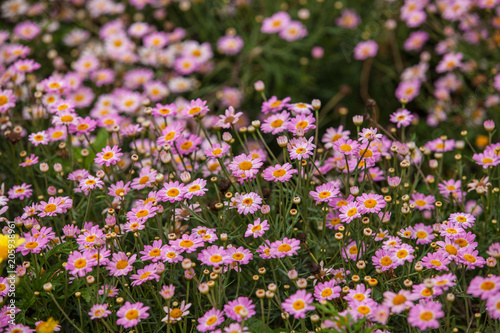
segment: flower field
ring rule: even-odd
[[[5,0],[0,3],[0,305],[0,333],[104,332],[121,333],[180,332],[260,333],[297,332],[500,332],[500,143],[496,125],[500,120],[500,0],[287,0]]]

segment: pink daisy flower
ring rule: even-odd
[[[306,318],[306,312],[313,310],[316,308],[312,305],[313,301],[313,296],[305,290],[299,290],[284,301],[281,305],[284,311],[285,311],[293,316],[297,319]]]
[[[127,301],[124,306],[123,306],[117,311],[117,315],[119,318],[116,322],[117,325],[120,325],[126,328],[137,326],[141,320],[149,318],[149,312],[148,314],[149,307],[142,304],[144,303],[139,302],[131,304],[131,303]]]
[[[73,253],[69,255],[67,263],[65,269],[69,271],[72,275],[82,277],[93,270],[91,269],[98,263],[92,259],[88,251],[79,252],[74,250]]]
[[[224,157],[229,150],[230,146],[226,144],[222,144],[214,143],[211,148],[204,151],[205,155],[209,158],[215,159]]]
[[[406,109],[402,109],[395,112],[390,115],[390,121],[396,124],[397,124],[397,128],[400,128],[401,126],[405,127],[409,126],[414,118],[414,116]]]
[[[309,130],[317,128],[316,127],[316,125],[313,125],[316,121],[313,115],[304,115],[300,114],[296,117],[291,119],[289,123],[288,124],[288,129],[293,135],[297,135],[298,131],[300,131],[304,134],[308,132]]]
[[[262,132],[266,133],[270,133],[274,135],[281,133],[288,128],[290,114],[286,111],[280,112],[282,113],[273,114],[266,118],[261,126]]]
[[[136,259],[137,255],[135,254],[129,257],[123,252],[119,252],[113,254],[111,259],[106,268],[110,273],[110,275],[118,277],[119,276],[123,276],[127,275],[133,270],[133,266],[132,266]]]
[[[251,224],[248,224],[248,226],[244,236],[247,237],[253,236],[255,238],[261,237],[264,235],[265,231],[269,230],[269,225],[267,221],[268,220],[261,221],[260,217]]]
[[[297,170],[293,168],[291,164],[290,163],[286,163],[282,165],[277,164],[277,165],[266,168],[263,172],[263,176],[265,180],[270,181],[278,182],[279,181],[284,182],[288,181],[292,178],[293,174],[297,174]]]
[[[339,208],[340,213],[339,217],[343,223],[349,223],[351,222],[355,219],[361,217],[361,207],[358,202],[349,202]]]
[[[34,155],[36,154],[31,154],[30,156],[26,156],[25,161],[19,164],[19,166],[24,167],[26,167],[37,164],[39,160],[38,156]]]
[[[481,297],[481,299],[485,300],[489,298],[499,292],[500,292],[500,277],[494,276],[484,278],[480,276],[476,276],[476,277],[472,279],[470,283],[468,288],[467,293],[476,297]]]
[[[196,235],[191,235],[183,234],[182,237],[176,240],[172,241],[170,241],[170,245],[176,249],[183,252],[190,253],[195,252],[199,247],[203,247],[205,243],[201,239],[196,237]]]
[[[41,144],[42,145],[47,145],[49,141],[49,138],[46,132],[44,131],[39,131],[41,132],[32,133],[30,134],[28,139],[33,145],[37,146]]]
[[[429,328],[435,329],[440,327],[438,319],[444,317],[444,313],[445,312],[441,311],[442,306],[440,303],[432,301],[428,301],[417,304],[411,308],[408,317],[408,321],[410,325],[417,328],[421,330],[425,330]]]
[[[260,168],[263,164],[262,158],[255,158],[251,155],[243,154],[236,156],[233,160],[229,165],[229,169],[232,171],[234,176],[239,177],[243,175],[248,178],[250,178],[256,175]]]
[[[207,103],[208,102],[202,100],[198,98],[199,99],[193,100],[191,100],[187,106],[182,110],[182,114],[188,118],[192,118],[202,116],[208,113],[209,109],[206,105]]]
[[[96,304],[90,308],[89,315],[92,320],[98,319],[105,318],[112,313],[108,308],[108,304],[104,303],[106,304]]]
[[[417,299],[411,292],[407,290],[401,289],[397,294],[391,291],[387,291],[383,293],[384,299],[383,304],[390,307],[392,312],[396,313],[400,313],[406,310],[406,308],[410,308],[413,307],[413,302]]]
[[[289,97],[287,97],[281,100],[280,100],[275,96],[270,97],[268,100],[263,102],[261,109],[262,113],[267,114],[271,112],[274,113],[279,112],[288,107],[289,106],[288,102],[292,99]]]
[[[227,264],[231,262],[231,260],[223,246],[219,246],[214,245],[208,247],[200,252],[197,259],[205,265],[218,267]]]
[[[222,311],[214,308],[213,308],[207,312],[201,317],[198,320],[199,325],[197,325],[197,329],[201,332],[205,332],[214,330],[215,328],[224,322],[224,316]]]
[[[104,184],[102,180],[96,177],[90,175],[85,178],[81,180],[79,184],[79,188],[86,194],[87,194],[92,190],[94,190],[98,188],[103,188]]]
[[[486,303],[486,309],[491,317],[491,318],[496,319],[500,319],[500,293],[498,293],[488,298],[488,299]]]
[[[146,281],[153,280],[159,281],[160,277],[157,273],[156,271],[158,264],[156,263],[152,263],[137,271],[137,274],[132,274],[130,277],[131,280],[133,280],[131,284],[133,286],[140,285],[146,282]]]
[[[440,252],[437,252],[433,253],[429,253],[425,256],[422,259],[422,264],[425,268],[432,269],[439,271],[447,271],[449,270],[447,266],[451,261],[447,253]]]
[[[313,143],[314,137],[309,138],[309,140],[303,137],[298,138],[294,138],[290,140],[287,146],[290,155],[290,159],[295,160],[295,159],[299,160],[306,159],[314,155],[314,149],[317,147]]]
[[[300,249],[300,241],[293,238],[289,239],[286,237],[282,240],[278,240],[272,243],[270,247],[270,252],[271,256],[278,258],[283,258],[283,257],[296,255],[298,250]]]
[[[255,306],[250,298],[244,297],[238,297],[237,299],[229,302],[224,306],[224,311],[226,315],[232,320],[240,322],[244,319],[246,320],[252,317],[256,314],[255,309],[254,311]],[[245,318],[241,317],[240,313],[244,308],[248,314]]]
[[[317,301],[327,300],[331,300],[340,297],[341,287],[335,285],[335,280],[330,280],[330,281],[319,283],[314,287],[314,297],[315,297]]]
[[[384,249],[380,248],[382,249],[378,249],[375,253],[375,256],[372,257],[372,261],[374,266],[382,271],[386,271],[392,268],[396,268],[396,259],[394,255],[394,250],[390,250]]]
[[[309,194],[313,197],[317,204],[320,202],[329,202],[333,199],[339,196],[340,192],[339,188],[334,183],[330,182],[326,183],[316,187],[315,191],[310,191]]]
[[[371,213],[377,213],[381,211],[386,205],[386,203],[384,200],[383,196],[378,194],[369,194],[363,193],[362,195],[356,198],[357,202],[358,202],[360,207],[360,211],[362,214]]]
[[[172,203],[183,200],[185,195],[187,191],[186,186],[178,181],[170,181],[172,182],[164,183],[164,186],[158,193],[159,198],[163,201]]]
[[[95,163],[99,164],[100,165],[105,165],[108,167],[111,165],[117,164],[121,161],[120,157],[124,154],[120,152],[122,148],[118,148],[116,145],[111,148],[110,146],[106,146],[102,151],[96,154],[96,158],[94,159]]]
[[[123,181],[119,181],[115,184],[113,184],[109,186],[108,191],[109,189],[108,195],[123,200],[129,191],[131,182],[124,183]]]
[[[354,58],[357,60],[366,60],[366,59],[375,57],[377,53],[378,49],[378,45],[375,41],[367,40],[369,41],[365,41],[358,43],[354,49]]]
[[[254,192],[250,192],[242,195],[238,193],[233,198],[237,204],[236,208],[237,208],[239,214],[247,215],[249,214],[253,214],[261,208],[262,198],[258,194]]]

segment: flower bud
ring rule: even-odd
[[[362,115],[357,115],[353,116],[353,121],[354,125],[358,126],[362,125],[364,119]]]
[[[277,138],[277,142],[279,146],[283,148],[287,146],[288,142],[288,138],[285,136],[280,136]]]
[[[254,89],[258,92],[263,92],[265,88],[265,85],[263,81],[259,80],[254,83]]]

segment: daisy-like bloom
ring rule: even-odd
[[[432,226],[426,226],[422,223],[418,223],[420,224],[416,224],[413,228],[413,238],[417,240],[416,244],[428,244],[432,242],[432,241],[435,237],[433,233],[433,229]]]
[[[238,193],[233,197],[233,202],[234,202],[239,214],[247,215],[249,214],[253,214],[261,208],[262,199],[256,192],[250,192],[242,195]]]
[[[176,248],[172,246],[164,246],[162,251],[164,254],[163,258],[166,262],[171,263],[176,263],[181,261],[185,258],[181,255],[181,251]]]
[[[394,247],[395,253],[396,264],[399,266],[405,262],[412,262],[414,258],[415,258],[413,254],[415,250],[413,247],[408,244],[403,243],[398,246]]]
[[[204,151],[205,154],[207,158],[215,159],[224,157],[229,150],[230,146],[226,144],[222,144],[214,143],[211,148]]]
[[[292,21],[286,25],[279,33],[279,35],[281,38],[290,42],[300,39],[306,36],[307,36],[307,30],[306,28],[301,22],[297,21]]]
[[[96,177],[90,175],[85,178],[81,180],[79,184],[79,188],[86,194],[87,194],[92,190],[99,188],[103,188],[104,184],[102,180]]]
[[[255,309],[254,311],[255,306],[249,298],[245,297],[238,297],[237,299],[229,302],[224,306],[224,311],[226,315],[231,319],[240,322],[244,319],[246,320],[252,317],[256,314]],[[249,314],[243,319],[240,314],[241,310],[245,310]]]
[[[454,213],[452,214],[451,214],[448,220],[449,221],[453,223],[457,223],[459,225],[463,228],[466,229],[473,226],[476,219],[473,215],[466,213]]]
[[[14,107],[16,102],[16,98],[12,90],[9,89],[3,90],[0,89],[0,113],[4,113],[10,109],[10,108]]]
[[[500,163],[500,159],[497,154],[496,156],[494,153],[488,152],[484,152],[482,153],[474,154],[473,157],[477,164],[481,166],[485,169],[486,169],[491,166],[495,166],[499,164]]]
[[[374,194],[369,194],[363,193],[362,195],[356,198],[359,204],[361,213],[363,214],[370,213],[377,213],[381,211],[386,205],[386,203],[382,195]]]
[[[123,252],[119,252],[117,253],[113,253],[111,261],[107,265],[106,270],[110,271],[110,275],[115,276],[124,276],[129,274],[133,269],[133,264],[137,258],[137,254],[133,254],[133,255],[129,257]]]
[[[393,292],[389,291],[384,292],[384,299],[383,304],[390,307],[392,312],[399,313],[403,312],[407,308],[411,308],[413,305],[413,301],[417,299],[410,291],[402,289],[397,294]]]
[[[262,33],[270,34],[279,32],[287,26],[291,21],[291,19],[288,13],[283,11],[281,11],[274,14],[270,17],[263,20],[261,30]]]
[[[57,127],[52,127],[47,129],[47,133],[49,140],[54,142],[57,141],[62,141],[66,140],[67,136],[67,132],[65,128],[61,126],[55,126]]]
[[[79,252],[74,250],[73,253],[69,255],[67,263],[65,269],[69,271],[72,275],[82,277],[88,273],[92,271],[92,267],[98,263],[92,259],[90,253],[87,251]]]
[[[62,110],[64,111],[57,112],[52,118],[52,124],[57,125],[62,125],[67,126],[74,125],[78,125],[78,118],[77,114],[71,111],[67,110]]]
[[[266,118],[261,126],[262,132],[266,133],[270,133],[274,135],[281,133],[288,128],[289,124],[289,120],[290,114],[286,111],[282,111],[281,113],[273,114]]]
[[[37,164],[39,160],[38,156],[34,155],[36,154],[31,154],[30,156],[26,156],[25,161],[19,164],[19,166],[24,167],[26,167]]]
[[[156,175],[158,174],[157,171],[148,166],[146,166],[140,170],[139,177],[133,179],[131,186],[134,189],[140,190],[146,187],[151,187],[154,182],[156,182]]]
[[[339,152],[344,155],[348,156],[355,155],[357,152],[359,148],[359,143],[355,140],[339,138],[339,139],[335,141],[332,145],[333,149]]]
[[[167,143],[170,144],[179,138],[183,136],[184,128],[183,124],[177,123],[172,123],[166,127],[162,130],[162,134],[157,140],[157,145],[161,147],[162,146],[166,145]]]
[[[414,116],[406,109],[402,109],[395,112],[390,115],[390,121],[396,124],[397,124],[397,128],[400,128],[401,126],[405,127],[409,126],[414,118]]]
[[[69,129],[70,133],[78,135],[82,135],[87,134],[87,135],[96,129],[97,125],[96,121],[89,117],[82,118],[78,117],[76,124],[69,125]]]
[[[228,55],[234,55],[238,53],[243,48],[244,44],[243,40],[240,36],[234,35],[236,36],[226,35],[220,38],[217,43],[217,48],[220,53]]]
[[[407,99],[405,100],[412,101],[419,94],[420,90],[421,82],[418,80],[411,80],[409,81],[402,81],[398,86],[398,87],[395,92],[396,97],[400,100],[403,99]]]
[[[315,200],[317,204],[320,202],[328,202],[337,197],[340,195],[340,191],[338,187],[334,183],[330,182],[326,183],[316,187],[315,191],[310,191],[309,193]]]
[[[316,145],[313,144],[314,137],[310,137],[308,141],[305,137],[301,137],[297,138],[294,138],[289,141],[287,148],[290,154],[290,159],[294,160],[296,159],[300,160],[309,158],[309,157],[313,156]]]
[[[172,241],[170,241],[170,245],[176,249],[177,249],[183,252],[190,253],[195,252],[199,247],[203,247],[205,243],[201,239],[196,237],[196,235],[191,235],[183,234],[182,237],[176,240]]]
[[[366,59],[375,57],[377,53],[378,49],[378,44],[371,40],[367,40],[369,41],[365,41],[358,43],[354,49],[354,58],[357,60],[366,60]]]
[[[276,96],[272,96],[269,100],[263,102],[261,109],[262,113],[267,114],[271,112],[276,113],[281,111],[289,106],[288,102],[292,99],[289,97],[287,97],[281,100],[279,100]]]
[[[486,309],[488,312],[491,318],[496,319],[500,319],[500,293],[495,294],[490,297],[489,297],[486,303]]]
[[[298,291],[285,300],[281,305],[284,311],[292,315],[297,319],[306,318],[306,312],[313,310],[316,308],[312,305],[313,301],[313,296],[309,293],[302,289]]]
[[[172,203],[183,200],[186,192],[187,192],[186,186],[178,181],[170,181],[172,182],[164,183],[164,187],[158,192],[158,197],[164,202],[168,202]]]
[[[223,246],[219,246],[214,245],[208,247],[200,252],[197,259],[205,265],[213,266],[218,267],[227,264],[231,262],[231,260]]]
[[[450,139],[451,140],[442,140],[441,138],[437,138],[437,139],[430,141],[428,141],[424,146],[434,152],[439,152],[443,153],[445,152],[452,151],[455,147],[455,141]]]
[[[119,288],[114,287],[107,284],[105,284],[99,289],[98,294],[101,295],[107,295],[107,297],[114,297],[118,295]]]
[[[190,313],[189,308],[190,308],[192,304],[190,303],[186,304],[184,300],[183,300],[178,308],[170,308],[167,306],[163,307],[164,311],[168,314],[162,319],[163,322],[170,323],[175,323],[181,320]]]
[[[243,175],[247,178],[251,178],[257,174],[260,168],[263,164],[262,158],[255,158],[251,155],[242,154],[237,156],[233,160],[229,165],[229,169],[232,171],[234,176],[239,177],[243,176]]]
[[[297,135],[297,133],[299,130],[305,134],[306,133],[310,130],[316,128],[316,125],[313,125],[316,121],[313,115],[304,115],[300,114],[296,117],[291,119],[288,125],[288,129],[293,135]]]
[[[340,210],[340,214],[339,217],[343,223],[349,223],[351,222],[355,219],[361,217],[361,212],[360,214],[361,207],[359,203],[357,202],[350,202],[340,207],[339,212]]]
[[[182,114],[188,118],[192,118],[202,116],[208,113],[209,109],[206,104],[207,104],[207,102],[202,100],[199,98],[195,100],[191,100],[187,106],[182,110]]]
[[[49,141],[48,135],[47,135],[46,131],[39,131],[41,132],[32,133],[30,134],[28,139],[33,145],[37,146],[41,144],[42,145],[47,145]]]
[[[184,194],[185,199],[190,199],[194,196],[204,196],[204,195],[208,190],[206,187],[207,181],[203,179],[199,178],[189,184],[185,187],[186,191],[185,196]]]
[[[435,197],[431,195],[426,196],[425,194],[417,193],[413,194],[412,193],[412,198],[410,201],[410,203],[415,205],[415,209],[420,210],[430,210],[434,209]]]
[[[478,251],[468,247],[469,248],[463,248],[458,252],[457,256],[458,262],[464,264],[469,269],[473,269],[477,267],[481,268],[485,265],[486,261],[482,257],[478,255]]]
[[[203,139],[196,135],[192,134],[187,137],[181,138],[179,138],[175,143],[175,148],[178,153],[182,155],[188,155],[190,154],[197,149],[200,144],[202,143]]]
[[[227,255],[229,258],[231,262],[231,267],[235,268],[236,271],[240,271],[240,265],[245,265],[249,263],[253,258],[253,255],[251,251],[242,247],[231,247],[227,249]]]
[[[32,195],[33,191],[30,187],[33,185],[24,183],[21,185],[16,185],[11,188],[8,192],[8,195],[10,199],[18,199],[22,200],[26,198],[28,198]]]
[[[443,58],[440,62],[436,67],[436,72],[440,73],[447,72],[451,71],[456,68],[460,68],[462,65],[461,61],[463,57],[463,53],[447,53],[449,54],[445,54]]]
[[[175,103],[168,104],[162,105],[164,104],[157,103],[155,107],[153,108],[152,109],[152,115],[155,116],[159,116],[163,117],[174,116],[177,114],[177,107]]]
[[[145,222],[150,218],[155,216],[156,212],[159,208],[160,207],[153,206],[153,202],[148,202],[147,204],[136,207],[126,214],[128,220],[132,222]]]
[[[263,176],[265,180],[270,181],[278,182],[279,181],[284,182],[288,181],[292,178],[293,174],[297,174],[297,170],[293,168],[291,164],[290,163],[286,163],[282,165],[277,164],[277,165],[266,168],[263,172]]]
[[[408,317],[408,321],[411,326],[424,330],[430,328],[434,329],[439,327],[439,323],[438,319],[444,317],[444,313],[445,312],[441,311],[442,306],[440,303],[432,301],[422,302],[417,304],[410,309]]]
[[[131,182],[124,183],[124,181],[119,181],[115,184],[113,184],[109,186],[108,191],[109,189],[108,195],[112,196],[121,200],[123,200],[129,191]]]
[[[248,224],[248,226],[244,236],[247,237],[253,236],[255,238],[261,237],[264,235],[265,231],[269,230],[269,225],[267,220],[261,221],[260,217],[256,219],[253,224]]]
[[[439,290],[441,292],[446,290],[451,287],[455,286],[457,284],[454,282],[456,279],[456,275],[449,273],[448,274],[444,274],[440,276],[435,276],[432,280],[434,283],[435,289]]]
[[[360,24],[361,20],[360,16],[353,10],[349,9],[343,9],[340,17],[335,20],[336,24],[341,27],[348,29],[354,29]]]
[[[476,297],[481,297],[481,299],[485,300],[494,295],[500,291],[500,277],[494,276],[484,278],[480,276],[476,276],[470,283],[468,288],[467,293]]]
[[[108,308],[108,304],[104,303],[106,304],[96,304],[92,306],[89,312],[90,313],[88,313],[92,320],[98,319],[105,318],[112,313]]]
[[[338,140],[341,139],[347,140],[349,139],[350,131],[344,129],[342,125],[341,125],[337,128],[328,128],[322,138],[322,141],[326,149],[332,148],[334,143]]]
[[[375,252],[375,256],[372,256],[373,265],[377,268],[378,268],[382,271],[386,271],[392,268],[396,268],[396,263],[395,252],[394,250],[390,250],[381,248]]]
[[[426,268],[430,269],[434,269],[438,271],[447,271],[449,270],[447,266],[451,261],[447,253],[441,252],[437,251],[439,252],[432,253],[428,253],[425,257],[422,258],[422,265]]]
[[[236,124],[239,120],[243,113],[241,112],[236,113],[234,108],[231,105],[229,108],[225,110],[225,114],[223,115],[219,115],[219,119],[215,125],[216,127],[225,128],[227,129]]]
[[[452,179],[445,181],[442,183],[438,184],[438,186],[440,194],[444,195],[444,196],[448,197],[452,194],[459,192],[461,189],[461,182],[460,180],[456,181]]]
[[[132,274],[130,278],[133,280],[131,284],[133,286],[140,285],[146,282],[146,281],[153,280],[159,281],[160,277],[157,273],[156,271],[158,264],[156,263],[152,263],[137,271],[137,274]]]
[[[340,297],[341,287],[335,285],[335,280],[331,280],[323,283],[318,283],[314,288],[314,297],[315,297],[317,301],[327,300],[331,300]]]
[[[50,197],[48,201],[49,202],[41,201],[40,203],[36,208],[38,212],[38,217],[53,216],[63,213],[63,208],[58,205],[59,202],[58,202],[57,198],[51,197]]]
[[[149,317],[149,312],[148,314],[149,307],[144,305],[143,303],[139,302],[132,304],[127,301],[124,306],[123,306],[117,311],[117,315],[119,318],[116,323],[117,325],[121,325],[125,328],[129,328],[138,325],[140,321]]]
[[[100,165],[105,165],[108,167],[111,165],[117,164],[121,160],[120,157],[124,154],[120,152],[121,150],[122,149],[115,145],[111,148],[110,146],[106,146],[102,151],[96,154],[96,158],[94,159],[95,163],[99,164]]]
[[[289,239],[286,237],[282,240],[278,240],[272,243],[270,247],[270,253],[272,257],[278,258],[282,258],[286,256],[292,256],[297,254],[297,252],[300,248],[300,241],[294,238]]]
[[[123,227],[125,232],[134,232],[139,231],[145,229],[146,225],[145,226],[145,221],[136,219],[137,220],[132,221],[128,221]]]
[[[39,253],[44,249],[46,248],[50,240],[45,238],[41,238],[30,236],[25,236],[27,237],[23,239],[26,241],[22,244],[21,243],[17,249],[17,252],[22,252],[20,253],[24,256],[30,253]]]
[[[225,321],[224,316],[222,311],[214,308],[213,308],[207,312],[201,317],[198,320],[199,325],[197,325],[197,330],[201,332],[205,332],[214,330],[214,329]]]

